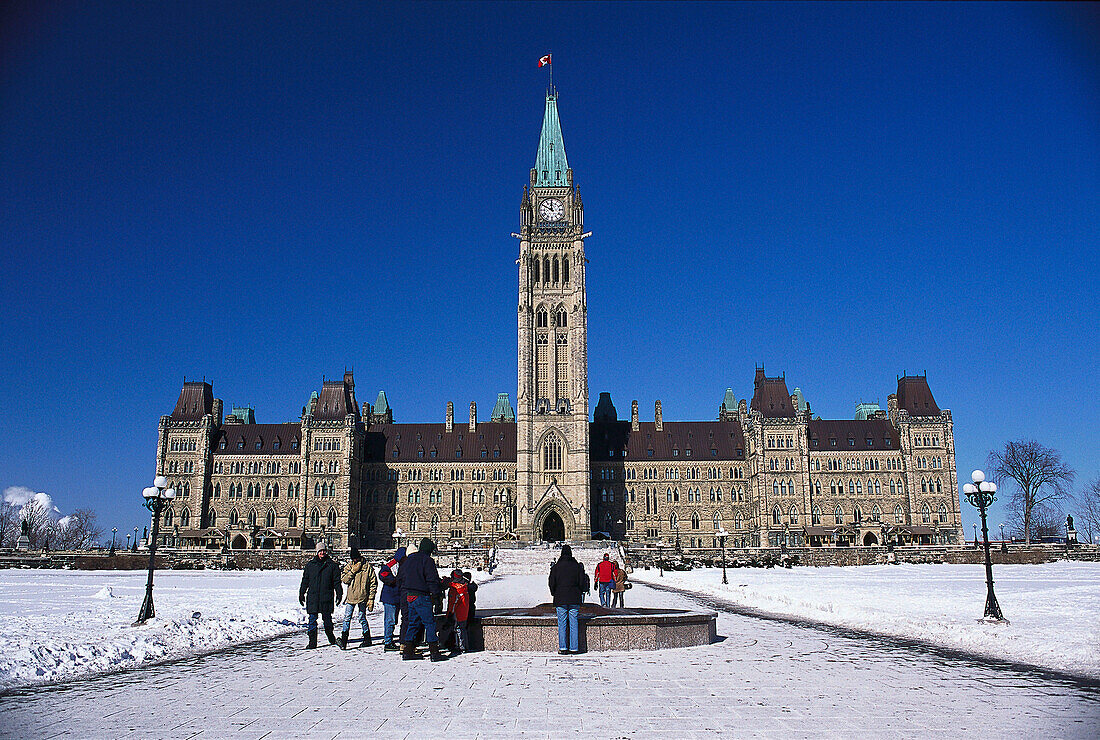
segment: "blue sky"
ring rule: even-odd
[[[0,488],[23,486],[49,493],[64,512],[91,505],[109,528],[145,523],[139,493],[153,475],[157,420],[172,409],[183,378],[207,378],[227,405],[254,404],[259,422],[292,421],[322,380],[353,366],[361,402],[385,388],[398,421],[442,421],[447,400],[489,411],[498,392],[515,393],[516,229],[521,192],[536,152],[546,80],[535,61],[552,50],[566,149],[585,203],[589,239],[589,373],[592,402],[609,390],[621,414],[638,398],[644,419],[660,397],[666,419],[713,419],[725,388],[750,398],[755,364],[786,374],[824,418],[850,418],[858,400],[885,401],[901,372],[925,373],[940,406],[953,410],[961,478],[1006,440],[1030,436],[1062,451],[1084,481],[1100,475],[1097,253],[1100,234],[1100,19],[1097,6],[953,4],[369,4],[116,2],[7,5],[0,16],[0,220],[3,236],[0,337],[6,352],[0,395]]]

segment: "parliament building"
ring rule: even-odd
[[[622,420],[609,395],[601,393],[591,418],[587,358],[586,264],[583,204],[566,157],[554,91],[547,96],[535,163],[522,196],[518,233],[518,384],[514,410],[508,394],[501,393],[487,421],[479,419],[475,402],[457,422],[451,402],[441,423],[398,423],[384,391],[370,404],[357,401],[353,373],[321,383],[293,423],[259,424],[252,408],[225,409],[208,382],[185,382],[174,409],[160,420],[155,470],[177,489],[177,498],[162,513],[160,545],[198,549],[309,548],[322,539],[334,547],[391,547],[396,537],[432,536],[443,545],[475,545],[507,539],[524,541],[608,538],[702,549],[717,546],[720,531],[732,547],[845,547],[963,542],[951,414],[938,406],[924,376],[900,376],[884,410],[873,404],[859,404],[853,419],[825,420],[815,417],[801,391],[756,367],[751,401],[738,400],[728,388],[712,421],[664,421],[660,400],[643,421],[636,400]]]

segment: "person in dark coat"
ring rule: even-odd
[[[579,628],[578,619],[580,606],[583,601],[586,575],[583,565],[574,558],[569,545],[563,545],[559,560],[552,566],[549,576],[548,583],[557,615],[559,644],[559,654],[563,655],[579,653]]]
[[[409,612],[408,624],[405,628],[404,646],[401,657],[406,660],[417,659],[416,642],[419,629],[423,628],[430,655],[433,662],[445,659],[439,648],[433,609],[433,600],[442,595],[443,585],[438,574],[437,566],[431,556],[435,549],[435,543],[426,537],[421,540],[417,552],[407,557],[400,567],[398,579],[400,588],[404,590]]]
[[[326,633],[330,644],[336,643],[332,618],[333,609],[343,596],[339,567],[328,555],[328,548],[324,542],[317,546],[316,557],[310,560],[304,568],[299,593],[299,601],[305,607],[309,617],[307,629],[309,650],[317,647],[317,622],[318,612],[322,616]]]
[[[395,552],[394,556],[381,567],[379,574],[379,579],[383,584],[380,597],[384,610],[384,651],[394,651],[398,649],[394,637],[398,614],[402,610],[401,603],[403,599],[399,590],[398,577],[399,567],[406,557],[406,548],[400,547]],[[397,632],[399,642],[400,631]]]

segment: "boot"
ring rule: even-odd
[[[334,633],[334,629],[330,624],[325,627],[327,637],[330,645],[335,644],[337,641]]]
[[[405,643],[401,653],[402,660],[419,660],[423,658],[416,651],[415,645],[411,643]]]
[[[347,645],[349,632],[348,630],[344,630],[341,634],[341,636],[338,641],[339,646],[342,650],[346,649]]]
[[[361,647],[371,647],[372,643],[371,635],[369,631],[365,631],[363,635]]]
[[[316,631],[308,633],[308,640],[307,649],[313,649],[317,648],[317,632]]]
[[[439,662],[447,659],[440,650],[438,642],[432,642],[428,644],[430,656],[430,662]]]
[[[399,651],[399,647],[396,642],[391,641],[384,644],[384,651],[388,652],[392,652]]]

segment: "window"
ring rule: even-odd
[[[931,524],[931,511],[929,506],[926,502],[922,507],[921,513],[922,523],[925,524]]]
[[[562,443],[556,435],[552,434],[547,437],[543,444],[542,458],[544,471],[556,471],[562,469]]]
[[[229,515],[229,523],[231,527],[237,526],[239,522],[239,515],[236,509],[232,509]]]
[[[843,512],[841,506],[837,505],[834,510],[834,521],[835,525],[843,525]]]
[[[414,512],[411,516],[409,526],[410,531],[417,531],[419,524],[418,515]]]
[[[331,508],[328,513],[327,520],[329,528],[335,528],[337,523],[337,514],[335,509]]]
[[[483,525],[483,519],[481,514],[477,513],[474,518],[473,527],[473,532],[481,532]]]
[[[669,525],[670,529],[674,530],[678,529],[678,520],[674,511],[669,517]]]
[[[272,529],[275,525],[275,514],[274,510],[270,509],[267,512],[265,519],[265,526]]]
[[[811,518],[811,524],[814,526],[821,526],[821,511],[819,507],[815,506],[812,511]]]
[[[170,508],[165,510],[163,517],[164,521],[164,525],[171,528],[173,520],[173,513]]]
[[[297,514],[295,509],[290,509],[287,514],[288,526],[292,528],[297,526]]]
[[[698,512],[693,512],[691,518],[691,527],[694,531],[700,529],[700,518]]]
[[[773,508],[772,517],[772,525],[782,525],[782,515],[780,507],[777,505]]]
[[[796,506],[792,506],[790,509],[788,514],[789,518],[789,523],[792,525],[797,525],[799,522],[799,512]]]

